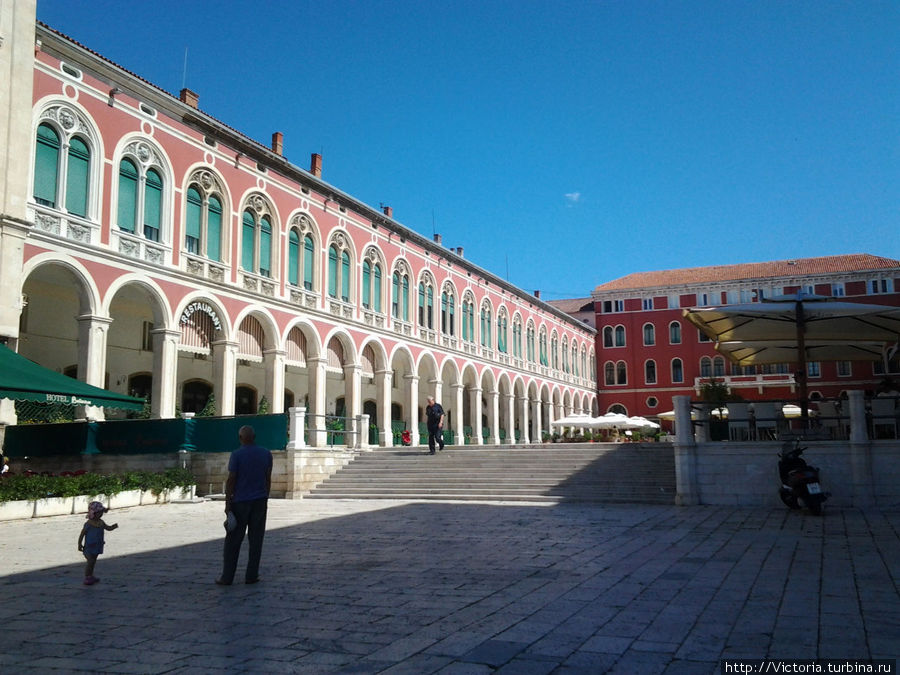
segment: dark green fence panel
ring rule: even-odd
[[[177,452],[183,444],[185,435],[185,420],[177,419],[130,420],[116,420],[95,423],[95,432],[94,439],[96,451],[105,454],[144,454]],[[85,451],[93,452],[88,441]]]
[[[64,455],[78,455],[84,450],[88,431],[86,422],[76,423],[46,424],[6,426],[3,447],[3,454],[12,458],[41,457]]]
[[[286,414],[274,414],[272,415],[251,415],[236,417],[196,418],[192,420],[194,427],[193,440],[194,450],[198,452],[229,452],[239,448],[238,432],[241,426],[248,425],[253,427],[256,433],[256,443],[271,450],[282,450],[286,447],[288,439],[288,419]]]

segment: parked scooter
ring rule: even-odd
[[[800,446],[798,440],[792,447],[790,442],[785,443],[779,457],[778,467],[782,485],[779,495],[784,504],[792,509],[801,509],[801,502],[815,515],[821,515],[824,502],[831,494],[823,491],[819,479],[819,468],[807,465],[800,455],[808,448]]]

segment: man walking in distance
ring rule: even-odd
[[[441,405],[435,402],[434,396],[427,397],[426,416],[430,454],[435,454],[435,449],[436,443],[442,452],[444,448],[443,432],[444,418],[445,414]]]
[[[235,526],[228,530],[224,544],[224,557],[222,574],[215,582],[220,585],[229,585],[233,582],[241,546],[246,531],[248,532],[249,552],[244,584],[256,584],[259,580],[259,566],[267,514],[267,502],[270,490],[273,461],[271,451],[255,444],[255,432],[252,426],[245,425],[239,429],[240,448],[232,452],[228,466],[229,472],[225,489],[226,503],[225,512],[234,516]]]

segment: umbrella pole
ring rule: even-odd
[[[795,376],[798,384],[799,404],[801,411],[801,425],[804,430],[809,428],[808,388],[807,375],[807,357],[805,345],[805,320],[802,300],[797,300],[796,305],[797,335],[798,349],[798,371]]]

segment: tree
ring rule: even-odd
[[[206,403],[202,410],[195,416],[199,417],[212,417],[216,415],[216,404],[215,397],[214,393],[211,393],[208,398]]]

